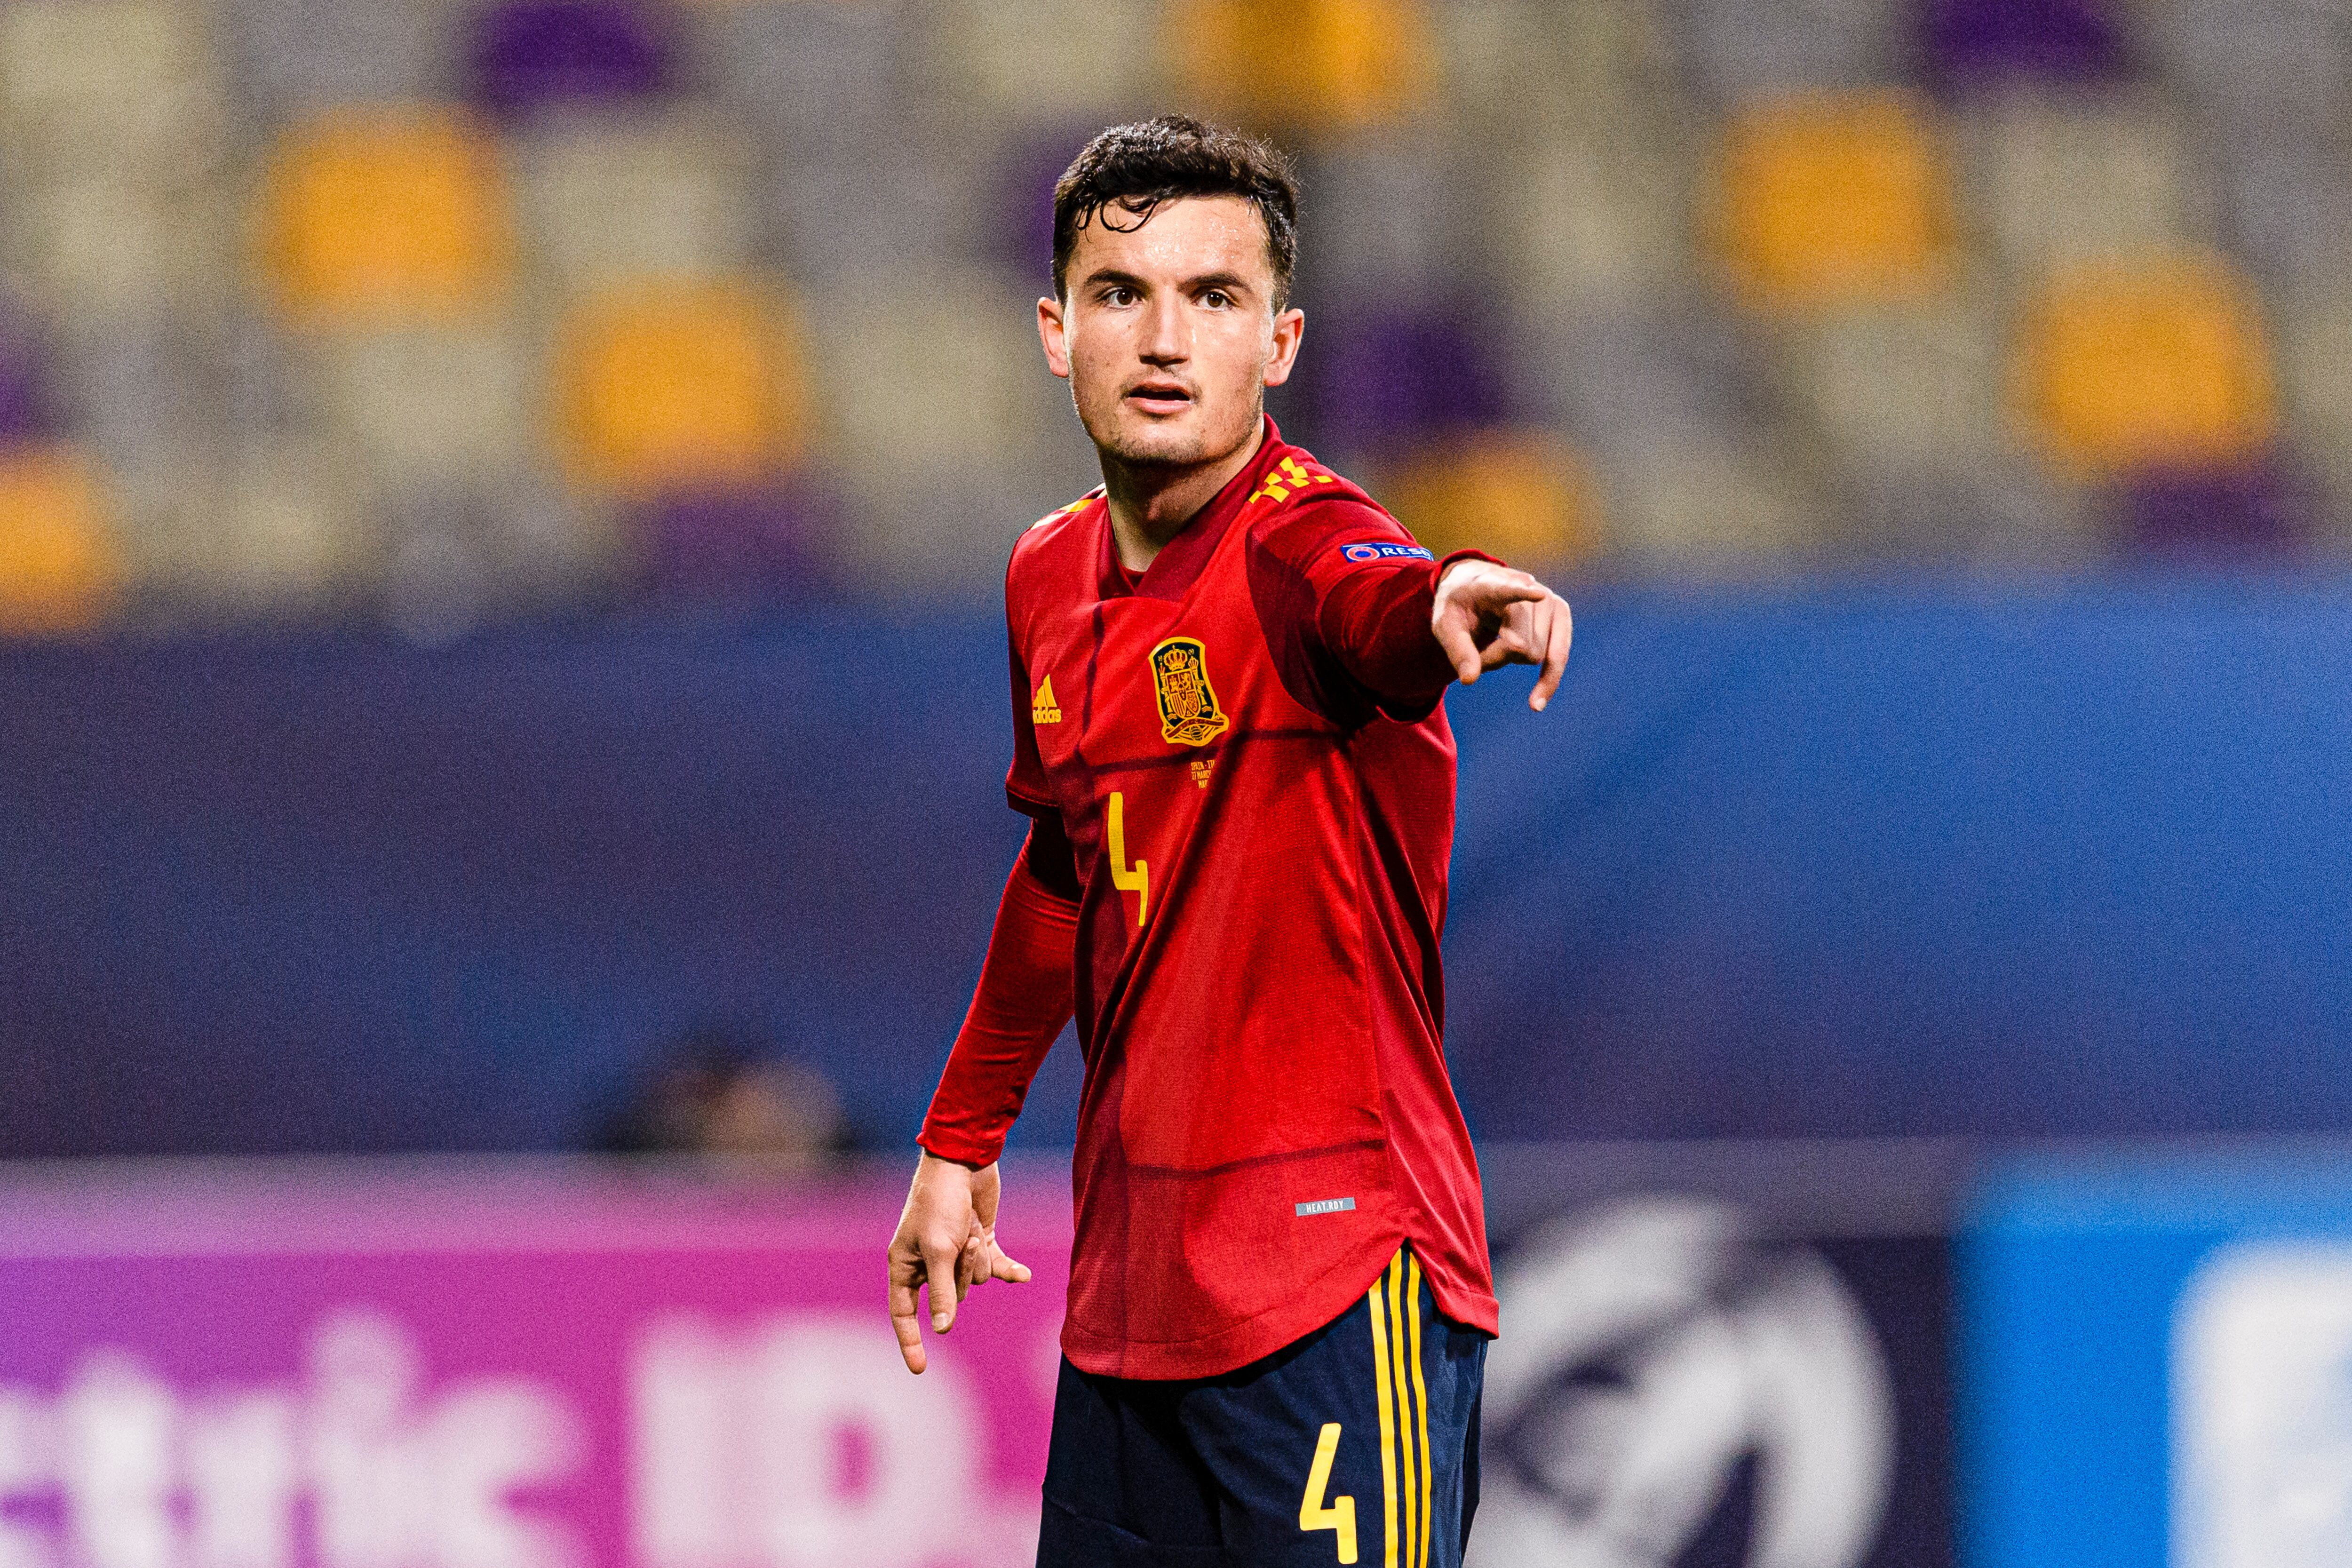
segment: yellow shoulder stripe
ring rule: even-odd
[[[1284,503],[1293,495],[1315,486],[1337,483],[1337,477],[1317,465],[1311,467],[1300,464],[1295,458],[1284,457],[1267,474],[1260,488],[1250,495],[1244,502],[1244,507],[1263,500],[1270,500],[1277,505]]]
[[[1083,509],[1097,498],[1092,491],[1077,500],[1048,513],[1029,526],[1033,530],[1045,525]]]

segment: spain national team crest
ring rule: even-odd
[[[1204,647],[1199,640],[1178,637],[1160,642],[1150,656],[1165,741],[1193,746],[1204,745],[1228,730],[1231,719],[1221,710],[1206,668]]]

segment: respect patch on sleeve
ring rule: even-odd
[[[1340,552],[1345,560],[1353,563],[1365,563],[1382,560],[1414,559],[1426,561],[1434,559],[1432,551],[1416,544],[1390,542],[1360,542],[1341,546]]]

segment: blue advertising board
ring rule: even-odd
[[[547,1150],[579,1145],[684,1038],[713,1027],[772,1047],[832,1079],[868,1144],[906,1151],[970,996],[997,897],[1025,826],[1001,790],[1011,739],[1003,624],[996,612],[830,610],[745,623],[595,622],[513,628],[434,648],[350,633],[0,646],[0,1155]],[[1531,671],[1503,671],[1447,699],[1462,756],[1443,988],[1448,1062],[1474,1133],[1486,1141],[2157,1136],[2352,1128],[2352,944],[2329,911],[2352,904],[2352,586],[2281,582],[1803,587],[1705,595],[1580,590],[1571,677],[1541,716],[1525,707]],[[1057,1049],[1028,1101],[1015,1142],[1066,1147],[1079,1099],[1076,1052]]]
[[[2305,1145],[2238,1153],[2047,1158],[2011,1164],[1984,1189],[1958,1252],[1963,1561],[1973,1568],[2304,1568],[2352,1562],[2352,1148]]]

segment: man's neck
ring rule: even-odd
[[[1185,468],[1128,464],[1105,454],[1102,459],[1108,509],[1115,544],[1121,563],[1129,572],[1144,572],[1160,552],[1227,484],[1254,460],[1265,441],[1265,425],[1262,416],[1256,422],[1248,441],[1214,461]]]

